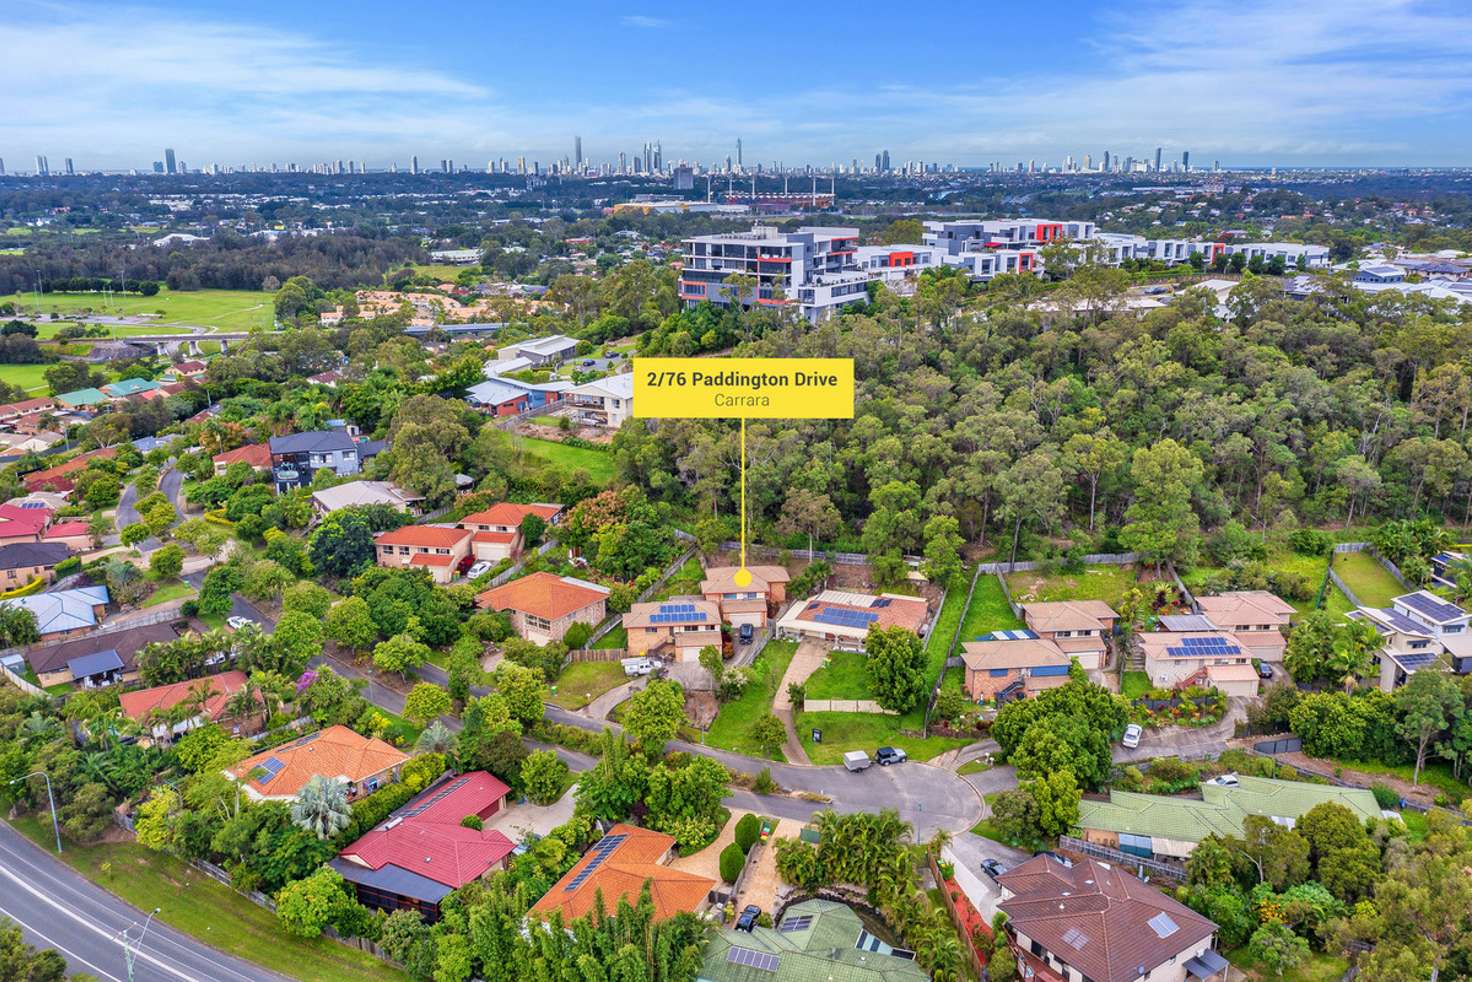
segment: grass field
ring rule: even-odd
[[[686,595],[698,593],[700,584],[704,578],[704,570],[699,556],[692,556],[680,569],[675,572],[653,596],[651,600],[664,600],[677,595]]]
[[[943,667],[949,645],[964,611],[966,599],[966,590],[962,585],[958,585],[947,592],[944,604],[938,615],[927,644],[926,655],[926,682],[932,682],[940,673]]]
[[[1086,567],[1083,572],[1074,574],[1063,573],[1021,572],[1007,574],[1008,587],[1014,600],[1019,603],[1071,600],[1101,600],[1116,608],[1127,589],[1135,583],[1136,574],[1133,566],[1100,565]]]
[[[1450,763],[1444,761],[1428,760],[1420,775],[1420,785],[1434,787],[1446,795],[1455,803],[1472,796],[1472,786],[1454,776]],[[1415,768],[1410,764],[1393,765],[1375,761],[1337,760],[1333,763],[1371,775],[1382,775],[1394,777],[1411,783]]]
[[[845,699],[874,699],[867,667],[867,656],[864,652],[836,651],[829,652],[828,661],[804,682],[805,698],[812,700]]]
[[[975,640],[978,636],[992,631],[1022,628],[1024,624],[1013,614],[999,583],[994,575],[984,575],[979,580],[962,624],[961,642]]]
[[[60,293],[46,294],[20,293],[7,298],[28,314],[38,307],[44,312],[57,311],[68,315],[90,310],[94,313],[121,316],[160,314],[153,322],[164,326],[175,324],[204,326],[235,331],[272,328],[274,321],[273,295],[264,292],[232,290],[201,290],[174,293],[164,288],[154,297],[129,296],[113,297],[91,293]]]
[[[1311,952],[1309,958],[1299,967],[1280,976],[1256,961],[1245,946],[1225,953],[1232,965],[1246,973],[1248,979],[1272,980],[1272,982],[1329,982],[1340,979],[1348,970],[1348,963],[1344,958],[1321,952]]]
[[[142,602],[141,607],[150,607],[174,600],[183,599],[194,596],[196,590],[188,584],[178,580],[171,580],[160,585]]]
[[[612,481],[615,470],[613,458],[609,451],[571,446],[557,442],[528,437],[517,440],[521,449],[533,456],[547,461],[557,468],[569,472],[581,469],[586,472],[594,483],[605,485]]]
[[[44,391],[47,387],[44,377],[44,370],[50,366],[43,364],[28,364],[22,365],[0,364],[0,380],[20,387],[28,392]]]
[[[1360,602],[1368,606],[1389,607],[1393,598],[1406,592],[1389,572],[1368,552],[1341,553],[1335,557],[1334,569],[1344,582],[1357,596]]]
[[[614,649],[627,648],[627,629],[620,625],[611,630],[601,638],[590,644],[591,648],[600,650],[605,649]]]
[[[557,691],[551,696],[550,701],[563,708],[571,710],[581,709],[598,696],[612,689],[628,680],[619,661],[586,661],[570,663],[556,682]]]
[[[474,270],[480,273],[480,266],[474,265],[440,264],[426,263],[410,266],[416,273],[435,278],[440,281],[453,283],[457,281],[459,274],[467,270]]]
[[[157,919],[216,948],[290,977],[349,982],[384,979],[408,979],[403,973],[367,954],[325,938],[308,941],[291,937],[283,930],[275,915],[175,858],[130,842],[86,847],[68,844],[61,858],[88,879],[141,910],[161,909]],[[13,825],[38,844],[49,847],[51,827],[31,816],[14,821]]]
[[[711,746],[755,756],[764,756],[748,734],[753,723],[770,712],[774,697],[796,650],[796,642],[772,640],[767,644],[752,666],[753,679],[738,698],[723,704],[705,736],[705,743]],[[780,750],[774,759],[783,760]]]
[[[906,734],[918,734],[920,727],[920,714],[912,713],[902,717],[878,714],[835,712],[802,712],[797,715],[796,727],[803,746],[813,764],[828,765],[841,763],[844,751],[863,750],[872,756],[879,746],[892,746],[904,749],[913,760],[922,761],[970,742],[967,738],[922,737]],[[822,729],[822,744],[812,744],[811,731],[814,727]]]
[[[1141,698],[1152,686],[1148,675],[1145,671],[1125,671],[1122,678],[1121,689],[1121,695],[1129,699]]]
[[[99,326],[107,328],[109,337],[118,338],[142,335],[171,334],[180,334],[189,333],[186,328],[180,327],[145,325],[88,325],[95,328]],[[76,324],[75,321],[58,320],[38,323],[38,338],[43,339],[54,338],[62,328]]]

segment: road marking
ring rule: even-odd
[[[3,913],[29,933],[40,938],[48,945],[67,956],[68,968],[74,968],[78,965],[85,966],[100,978],[117,982],[123,982],[120,978],[111,974],[36,928],[22,921],[19,915],[0,904],[0,913]]]

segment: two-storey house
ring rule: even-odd
[[[708,601],[715,602],[719,606],[721,619],[735,626],[749,624],[759,629],[765,626],[768,620],[786,601],[786,587],[791,577],[785,567],[773,565],[757,565],[746,567],[752,578],[744,585],[738,585],[735,580],[740,567],[710,567],[705,570],[705,577],[700,586],[701,595]]]

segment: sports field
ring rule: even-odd
[[[69,315],[85,313],[114,316],[158,315],[149,322],[158,325],[201,326],[223,330],[236,331],[272,328],[274,321],[273,296],[265,292],[232,290],[206,290],[175,292],[164,289],[154,297],[128,296],[118,297],[95,293],[58,293],[48,294],[20,293],[5,298],[27,314],[39,308],[44,313],[55,311]]]

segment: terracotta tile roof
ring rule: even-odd
[[[1045,666],[1068,666],[1071,660],[1056,643],[1047,639],[994,640],[965,642],[962,646],[962,658],[967,668],[976,671],[1040,667]]]
[[[247,677],[243,671],[232,670],[207,677],[123,693],[120,697],[121,710],[131,719],[142,722],[152,710],[164,712],[192,698],[196,690],[203,686],[210,694],[203,704],[203,713],[211,719],[217,718],[223,710],[230,697],[246,684]]]
[[[432,525],[408,525],[397,529],[379,533],[374,540],[376,545],[395,545],[416,546],[424,548],[453,548],[470,537],[471,532],[465,529]]]
[[[499,610],[512,609],[551,620],[555,620],[607,599],[608,591],[593,584],[566,577],[559,577],[549,572],[537,572],[484,592],[477,597],[478,607]]]
[[[732,566],[707,568],[700,589],[703,594],[743,592],[766,592],[772,583],[789,583],[790,577],[788,572],[783,566],[767,565],[754,565],[746,567],[753,577],[751,583],[745,586],[738,586],[734,581],[734,576],[740,567]]]
[[[462,525],[474,525],[479,524],[518,527],[523,519],[530,514],[537,515],[547,522],[563,510],[563,506],[559,504],[533,503],[527,504],[500,502],[485,510],[467,515],[460,520]]]
[[[60,465],[24,475],[22,479],[27,488],[34,490],[49,484],[54,484],[59,487],[63,485],[69,491],[73,485],[70,481],[64,480],[66,476],[85,468],[92,459],[109,459],[116,455],[117,448],[111,447],[82,454]]]
[[[382,740],[361,736],[345,726],[335,725],[321,731],[253,756],[229,769],[229,773],[256,794],[273,797],[292,797],[315,775],[358,782],[405,762],[409,757]],[[259,770],[272,758],[280,764],[274,777]]]
[[[868,624],[861,628],[849,626],[834,620],[835,615],[827,612],[853,611],[874,615],[871,622],[878,627],[898,626],[919,633],[924,626],[928,613],[928,603],[920,598],[894,594],[872,595],[836,590],[825,590],[805,603],[794,605],[782,619],[782,625],[794,621],[805,627],[819,626],[829,633],[845,635],[867,633]]]
[[[450,565],[455,561],[455,557],[450,555],[440,555],[425,553],[417,553],[410,558],[410,566],[423,566],[446,567]]]
[[[509,544],[515,541],[517,533],[513,532],[499,532],[483,531],[474,533],[472,540],[475,543],[484,543]]]
[[[41,397],[18,401],[13,403],[0,405],[0,416],[7,416],[52,410],[57,406],[54,399],[47,397]]]
[[[212,456],[212,463],[228,466],[236,462],[245,462],[253,468],[263,469],[271,467],[271,455],[269,446],[265,444],[251,444]]]
[[[596,894],[601,891],[605,908],[611,911],[622,897],[635,902],[645,882],[650,881],[655,919],[664,919],[683,911],[696,913],[703,905],[717,881],[660,865],[658,861],[674,847],[673,836],[619,823],[610,829],[605,841],[621,835],[625,837],[609,850],[600,850],[597,843],[531,908],[531,913],[545,915],[560,910],[566,923],[589,914],[594,908]],[[590,874],[582,875],[589,866],[596,866]]]
[[[47,508],[27,508],[6,504],[0,504],[0,538],[31,535],[39,536],[46,530],[53,513]]]
[[[1197,602],[1202,612],[1214,625],[1229,630],[1246,625],[1287,624],[1295,611],[1293,607],[1269,591],[1234,591],[1213,596],[1198,597]]]
[[[470,815],[486,816],[507,797],[509,787],[486,771],[474,771],[432,786],[402,806],[387,820],[342,850],[340,857],[372,870],[393,866],[456,889],[484,875],[492,867],[502,862],[514,849],[516,844],[497,830],[477,830],[461,826],[461,820]]]
[[[1141,977],[1137,967],[1143,964],[1148,972],[1213,935],[1218,925],[1124,871],[1086,859],[1068,867],[1047,856],[1035,857],[999,877],[999,884],[1012,895],[998,905],[1008,915],[1010,927],[1032,939],[1089,978],[1101,982],[1125,982]]]
[[[1059,630],[1104,630],[1108,622],[1118,619],[1118,614],[1104,602],[1095,600],[1027,603],[1022,605],[1026,624],[1035,631],[1048,632]]]

